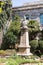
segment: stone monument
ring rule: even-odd
[[[29,38],[28,31],[27,22],[28,22],[25,18],[22,22],[21,32],[20,41],[20,45],[18,46],[19,50],[18,54],[16,55],[25,56],[31,55],[30,51]]]

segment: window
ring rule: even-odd
[[[40,15],[40,22],[43,26],[43,13],[41,14]]]
[[[29,20],[29,15],[27,14],[28,15],[24,15],[26,16],[26,20]]]

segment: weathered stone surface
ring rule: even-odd
[[[22,21],[26,23],[24,24],[23,22],[23,25],[21,29],[21,35],[20,40],[20,44],[19,47],[18,45],[19,51],[18,55],[25,56],[31,55],[30,50],[29,40],[28,29],[26,21],[27,23],[26,19],[25,21]]]

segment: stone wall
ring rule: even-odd
[[[40,22],[40,14],[43,13],[43,8],[39,8],[41,9],[34,9],[22,11],[16,11],[15,13],[15,10],[13,14],[15,15],[16,14],[20,16],[22,18],[26,15],[28,14],[29,16],[29,20],[34,19],[32,20],[36,20]]]
[[[42,4],[38,3],[40,4],[35,5],[37,4],[33,5],[29,5],[18,7],[12,8],[13,14],[14,16],[16,14],[20,16],[22,20],[22,18],[26,15],[29,15],[29,20],[38,20],[36,21],[40,22],[40,14],[42,14],[43,12],[43,4]]]

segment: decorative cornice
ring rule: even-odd
[[[36,3],[38,4],[33,4],[25,5],[18,7],[13,7],[12,10],[17,11],[25,10],[29,9],[27,10],[34,9],[43,8],[43,3]]]
[[[28,5],[32,5],[43,4],[43,1],[33,1],[35,2],[31,2],[27,3],[29,2],[23,4],[24,6]]]

